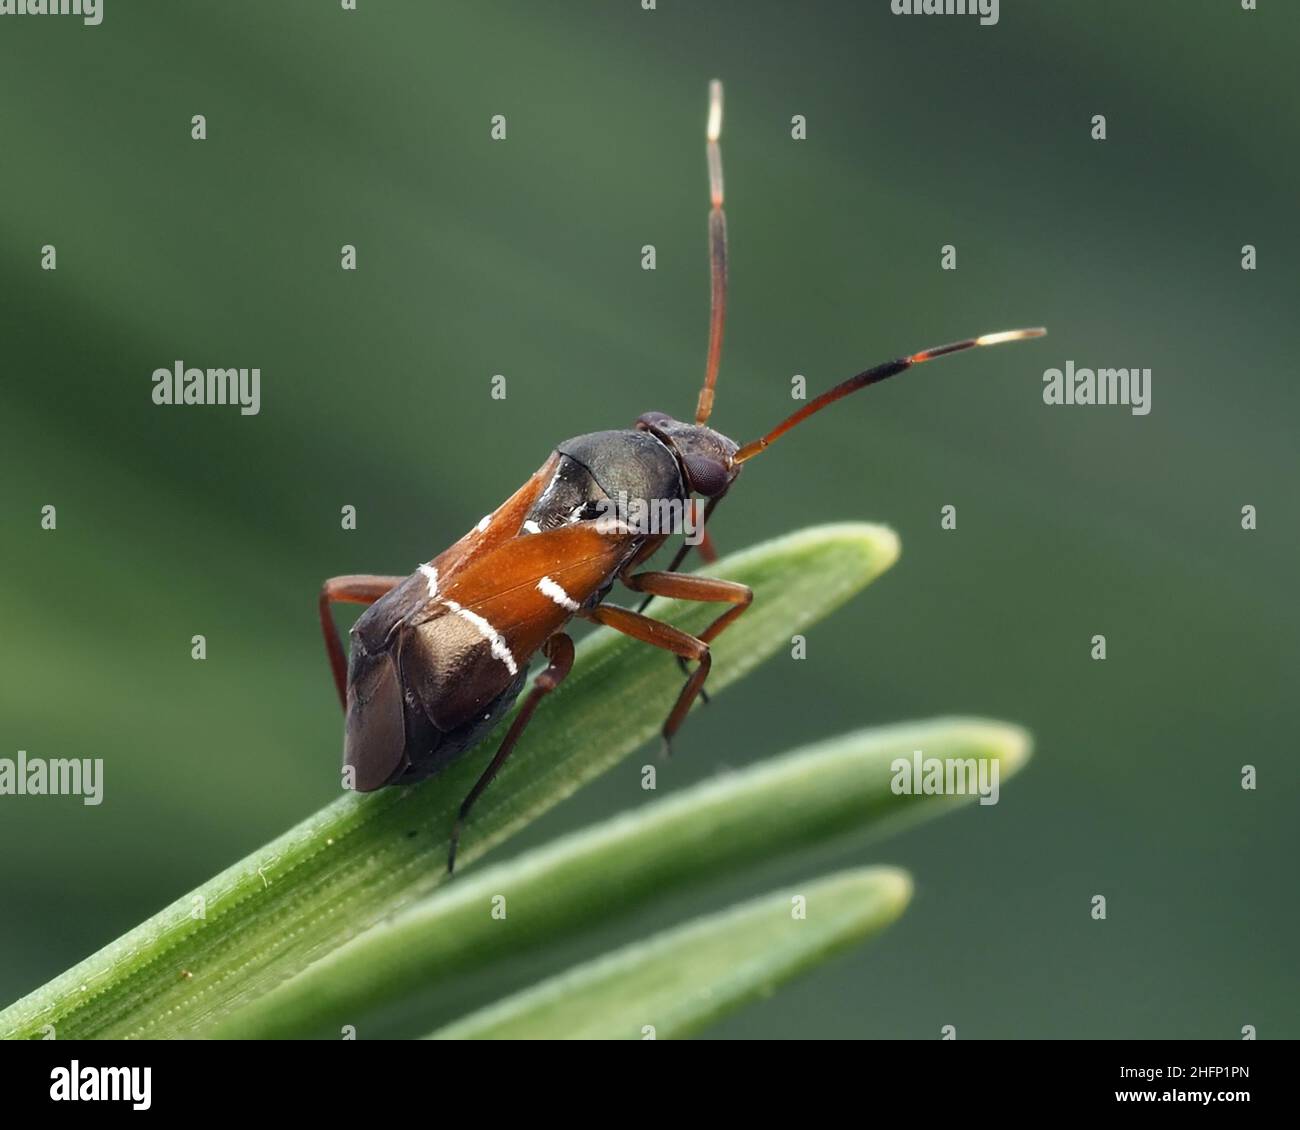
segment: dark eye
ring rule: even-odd
[[[696,455],[688,455],[683,458],[683,463],[693,490],[707,497],[713,497],[724,491],[729,484],[730,476],[726,467],[721,463],[708,457]]]

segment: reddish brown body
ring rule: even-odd
[[[593,433],[565,441],[511,498],[448,549],[407,577],[344,576],[325,582],[318,606],[336,688],[346,711],[345,766],[349,786],[364,791],[428,778],[478,741],[508,710],[523,689],[529,661],[540,651],[548,660],[493,758],[463,802],[452,834],[448,868],[453,868],[460,828],[474,802],[505,762],[542,698],[561,683],[573,665],[573,644],[563,629],[575,615],[674,653],[688,677],[661,730],[667,745],[704,687],[711,661],[709,643],[747,609],[753,594],[741,583],[676,573],[692,544],[686,543],[664,571],[633,572],[674,531],[644,527],[630,518],[636,503],[682,503],[697,495],[707,499],[704,523],[739,475],[742,465],[802,421],[845,396],[932,359],[975,347],[1041,336],[1043,330],[1006,331],[925,350],[870,368],[836,385],[742,448],[708,426],[720,360],[726,304],[726,230],[719,137],[722,111],[721,85],[712,83],[706,143],[710,186],[711,318],[705,377],[693,424],[648,412],[631,429]],[[616,580],[638,593],[729,605],[698,637],[633,611],[603,603]],[[351,631],[351,662],[346,659],[330,614],[335,601],[370,604]],[[715,557],[706,532],[699,548],[706,563]]]
[[[575,615],[607,625],[696,663],[662,729],[667,743],[703,687],[710,665],[708,643],[750,603],[750,589],[734,582],[632,569],[657,549],[672,531],[645,527],[632,518],[652,510],[651,502],[678,504],[677,515],[696,490],[724,491],[739,471],[729,466],[737,445],[709,429],[653,413],[641,418],[634,429],[593,433],[566,440],[511,498],[445,551],[406,578],[363,576],[333,578],[321,591],[320,614],[338,691],[346,712],[344,762],[347,785],[360,791],[417,781],[436,773],[480,739],[508,710],[523,688],[530,659],[540,651],[549,660],[492,762],[462,805],[461,820],[508,756],[541,698],[561,683],[573,663],[573,644],[563,629]],[[635,591],[731,604],[699,638],[630,610],[602,605],[616,579]],[[351,630],[351,660],[347,663],[332,624],[330,606],[338,600],[371,604]],[[454,862],[459,824],[453,834],[449,868]]]
[[[530,659],[582,608],[592,608],[605,596],[619,571],[654,539],[607,529],[611,524],[600,517],[544,529],[536,519],[538,498],[554,477],[562,458],[558,452],[489,518],[373,604],[354,626],[348,679],[345,764],[355,770],[355,787],[361,791],[427,778],[481,738],[509,708],[522,688]],[[536,532],[523,528],[526,520],[538,524]]]

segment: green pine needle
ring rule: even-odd
[[[0,1037],[110,1038],[196,1036],[391,914],[418,901],[444,882],[445,852],[453,813],[501,738],[508,719],[482,745],[447,771],[422,785],[342,798],[1,1013]],[[468,865],[654,736],[680,686],[680,673],[672,657],[604,630],[582,642],[573,674],[537,715],[515,755],[480,801],[462,845],[461,866]],[[754,547],[709,567],[710,574],[745,582],[755,589],[755,605],[715,642],[710,688],[717,692],[790,642],[790,637],[830,613],[895,562],[899,543],[891,530],[861,523],[810,528]],[[717,612],[717,608],[657,600],[651,612],[690,630],[700,630]]]

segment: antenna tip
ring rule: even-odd
[[[709,82],[709,110],[707,128],[707,140],[711,142],[718,142],[721,133],[723,100],[723,89],[721,80],[714,79]]]
[[[992,333],[980,336],[975,341],[976,346],[987,346],[1042,337],[1046,335],[1047,331],[1045,327],[1035,327]]]

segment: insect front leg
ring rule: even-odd
[[[697,667],[689,677],[661,730],[664,752],[670,754],[672,739],[702,688],[711,666],[711,657],[708,645],[705,641],[668,624],[626,609],[602,605],[580,615],[593,622],[604,625],[638,640],[669,651],[684,660],[688,659],[697,661]]]
[[[621,576],[623,583],[634,591],[655,595],[700,602],[725,602],[733,605],[708,626],[698,638],[708,644],[746,610],[752,602],[753,594],[750,588],[740,583],[665,571],[650,571],[642,573]],[[679,661],[683,674],[687,674],[686,659],[679,655]],[[706,704],[710,699],[703,688],[700,695]]]
[[[574,646],[570,637],[563,633],[557,633],[549,638],[543,646],[543,653],[549,661],[548,665],[536,678],[532,689],[522,705],[495,756],[462,803],[452,829],[447,869],[449,874],[453,873],[460,836],[472,806],[491,782],[510,755],[541,700],[559,686],[571,671],[574,660]]]
[[[718,554],[707,525],[714,509],[723,496],[719,496],[710,499],[706,505],[701,523],[701,531],[702,535],[698,548],[701,560],[707,565],[717,560]],[[692,548],[697,548],[689,541],[683,541],[665,572],[675,573],[679,570]],[[644,612],[650,601],[653,594],[648,594],[643,602],[638,606],[637,611]]]
[[[719,555],[710,533],[706,528],[702,533],[701,539],[698,548],[701,560],[707,565],[712,564],[717,560]]]
[[[697,602],[725,602],[733,606],[716,618],[698,637],[704,644],[711,642],[749,607],[753,598],[752,588],[738,582],[662,571],[648,571],[621,577],[627,587],[637,592]]]
[[[403,581],[404,577],[372,575],[343,575],[326,580],[322,586],[318,603],[320,620],[326,649],[341,705],[346,709],[347,671],[347,659],[338,630],[332,619],[331,606],[336,603],[372,604]]]

